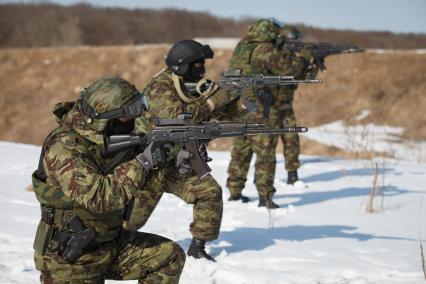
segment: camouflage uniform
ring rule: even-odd
[[[295,53],[281,48],[281,52],[286,64],[286,73],[298,79],[303,80],[309,76],[311,79],[315,77],[319,69],[313,64],[313,58],[311,54],[308,50],[303,50],[299,53]],[[293,102],[293,97],[298,85],[289,85],[287,86],[281,86],[272,88],[272,91],[277,101],[273,106],[274,110],[277,114],[277,123],[276,127],[283,127],[284,123],[288,126],[296,126],[296,120],[292,104]],[[299,136],[297,132],[294,133],[287,133],[280,136],[281,140],[283,143],[283,152],[285,163],[285,170],[288,172],[294,172],[301,166],[298,158],[300,153],[300,147]],[[278,37],[285,38],[288,33],[301,34],[292,26],[285,26],[279,30]]]
[[[43,145],[39,169],[33,173],[33,186],[42,210],[42,219],[39,224],[34,242],[36,270],[41,271],[41,283],[103,283],[105,279],[125,280],[138,279],[140,283],[178,283],[186,256],[177,244],[163,237],[151,234],[127,231],[122,229],[123,218],[127,205],[136,194],[144,189],[146,171],[136,159],[131,159],[118,165],[108,173],[101,172],[102,167],[109,162],[101,156],[103,141],[103,131],[107,124],[107,119],[98,119],[91,121],[83,116],[79,101],[59,104],[55,107],[54,112],[59,126],[49,134]],[[113,77],[98,81],[90,87],[100,88],[99,92],[103,93],[102,99],[96,102],[98,112],[120,107],[108,94],[121,89],[121,96],[134,91],[124,89],[130,85],[127,81]],[[71,240],[77,236],[79,232],[70,224],[73,218],[78,218],[86,229],[94,232],[94,238],[84,247],[81,255],[74,261],[67,261],[62,257],[65,250],[70,248]]]
[[[166,168],[158,171],[152,178],[152,182],[148,183],[148,190],[139,192],[136,199],[131,218],[126,224],[126,228],[135,230],[143,226],[153,211],[164,192],[171,193],[179,197],[187,203],[194,205],[193,212],[193,221],[190,225],[190,230],[193,237],[207,241],[216,239],[219,234],[223,210],[222,191],[220,186],[212,176],[208,175],[200,181],[193,171],[188,175],[184,176],[179,174],[172,168]],[[212,115],[206,99],[202,97],[198,98],[194,97],[189,94],[185,94],[189,99],[186,103],[177,92],[172,79],[172,72],[168,69],[166,69],[153,78],[153,79],[144,90],[144,94],[148,97],[150,104],[150,113],[154,116],[148,118],[151,122],[153,118],[176,119],[179,114],[188,112],[193,114],[192,121],[196,123],[210,119]],[[136,120],[136,130],[142,132],[148,132],[150,127],[146,122],[148,117],[143,117]],[[215,94],[212,98],[215,105],[221,104],[226,98],[219,94]]]
[[[242,138],[235,138],[231,154],[232,158],[228,170],[227,186],[232,197],[240,195],[244,187],[247,177],[248,170],[253,153],[256,153],[255,172],[255,183],[260,197],[272,196],[275,191],[273,183],[274,181],[276,158],[275,160],[275,148],[278,140],[277,136],[261,135]],[[273,41],[277,35],[278,29],[271,21],[265,20],[260,20],[256,24],[249,27],[249,31],[247,36],[241,40],[235,49],[231,60],[230,69],[241,68],[245,74],[256,73],[267,75],[289,75],[288,60],[287,62]],[[272,102],[268,118],[264,118],[264,105],[252,91],[243,93],[243,101],[252,100],[256,100],[256,111],[245,116],[244,119],[248,121],[259,121],[263,122],[270,127],[278,127],[282,125],[278,108],[281,98],[278,98],[278,94],[269,88],[265,88],[263,91],[272,94]]]

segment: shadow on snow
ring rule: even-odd
[[[299,200],[292,202],[287,202],[283,204],[278,204],[282,207],[291,204],[294,206],[300,206],[307,205],[324,202],[335,199],[339,199],[352,197],[367,196],[370,194],[370,188],[350,187],[332,191],[308,192],[296,194],[288,193],[290,194],[278,194],[274,195],[274,200],[281,198],[299,198]],[[402,194],[413,193],[410,191],[392,186],[386,186],[384,192],[385,197],[393,196]]]
[[[347,232],[356,230],[357,227],[350,226],[332,225],[310,226],[293,225],[287,227],[266,229],[264,228],[239,228],[233,231],[225,232],[221,232],[219,240],[218,240],[213,243],[217,244],[221,241],[225,241],[231,244],[229,247],[218,247],[212,248],[212,255],[218,255],[224,249],[229,253],[235,253],[248,250],[262,250],[272,245],[274,245],[276,240],[291,241],[304,241],[328,238],[338,238],[351,239],[359,241],[367,241],[372,239],[393,240],[402,240],[413,241],[412,239],[384,236],[354,232]]]
[[[344,170],[339,170],[320,173],[316,174],[306,177],[302,177],[302,179],[305,183],[320,182],[331,181],[339,179],[348,176],[373,176],[375,172],[375,168],[360,168],[356,169]],[[394,169],[386,168],[384,169],[380,169],[379,171],[379,175],[383,175],[383,171],[387,174],[392,172],[393,175],[397,175],[400,173],[396,173]]]

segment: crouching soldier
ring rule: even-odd
[[[174,44],[167,54],[165,61],[167,67],[154,77],[144,90],[144,94],[149,98],[151,121],[155,118],[170,119],[177,119],[181,113],[192,113],[191,123],[199,123],[211,119],[216,111],[219,112],[231,103],[229,93],[218,90],[218,84],[205,84],[205,60],[213,58],[213,52],[208,45],[203,45],[193,40],[183,40]],[[156,207],[164,192],[174,194],[189,204],[193,204],[193,221],[190,225],[190,231],[193,237],[187,254],[195,258],[202,258],[215,261],[205,250],[205,242],[217,239],[220,231],[223,210],[222,189],[216,180],[209,174],[200,180],[192,169],[185,170],[181,168],[178,174],[169,172],[168,168],[160,170],[154,179],[155,184],[148,185],[148,190],[138,193],[130,220],[125,225],[125,229],[136,230],[145,224],[152,212]],[[150,129],[137,118],[136,123],[136,130],[145,133]],[[197,85],[197,91],[193,92],[187,87],[188,83]]]
[[[33,184],[36,196],[41,205],[42,216],[37,231],[34,244],[36,269],[41,271],[41,283],[104,283],[104,279],[123,280],[137,279],[141,283],[178,283],[185,260],[185,255],[181,248],[174,242],[158,235],[123,230],[122,225],[127,206],[138,191],[143,190],[147,175],[154,168],[161,166],[167,150],[155,145],[149,145],[142,153],[122,153],[112,156],[105,155],[102,151],[105,135],[118,134],[127,134],[133,130],[135,118],[140,116],[148,108],[145,97],[129,82],[117,77],[108,77],[100,79],[82,91],[80,99],[75,102],[62,103],[55,106],[54,112],[59,126],[50,133],[44,142],[38,169],[33,174]]]

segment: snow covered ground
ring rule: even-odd
[[[331,123],[325,124],[318,127],[310,128],[306,135],[306,137],[324,144],[337,147],[352,152],[379,152],[386,153],[395,158],[420,163],[426,163],[426,141],[417,141],[404,139],[400,138],[404,131],[404,128],[379,125],[371,124],[373,123],[348,126],[342,121],[336,121]],[[360,120],[368,116],[369,111],[365,110],[358,116]]]
[[[275,185],[277,189],[276,200],[282,208],[270,212],[257,207],[257,194],[252,183],[253,166],[250,170],[250,176],[245,192],[253,201],[247,204],[226,201],[228,194],[225,187],[226,171],[229,160],[229,152],[212,152],[213,161],[211,165],[215,177],[224,188],[224,211],[222,229],[219,239],[207,245],[209,252],[217,259],[217,263],[188,258],[180,283],[257,283],[322,283],[326,284],[363,283],[425,283],[421,266],[419,234],[426,240],[426,166],[413,161],[403,161],[391,159],[377,161],[380,167],[377,184],[378,188],[384,192],[383,197],[377,197],[375,205],[376,213],[370,214],[365,211],[375,169],[372,161],[348,160],[322,157],[302,156],[303,165],[299,173],[307,186],[288,187],[285,183],[285,175],[282,155],[278,156]],[[39,147],[29,145],[0,142],[0,283],[38,283],[38,274],[35,270],[32,258],[32,243],[39,217],[39,207],[33,193],[24,190],[30,183],[30,174],[36,167],[39,154]],[[160,234],[177,241],[184,249],[188,248],[191,236],[187,229],[192,217],[192,207],[172,195],[165,195],[143,231]]]

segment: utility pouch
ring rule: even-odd
[[[33,247],[36,253],[40,255],[44,255],[52,237],[54,229],[52,224],[47,224],[44,220],[40,220],[36,233],[35,239],[33,245]]]
[[[78,258],[84,254],[84,249],[95,239],[95,235],[94,231],[90,228],[86,228],[83,224],[78,216],[74,215],[70,220],[68,224],[71,229],[76,233],[71,236],[68,240],[64,250],[61,254],[61,257],[66,261],[70,263],[74,263]]]

